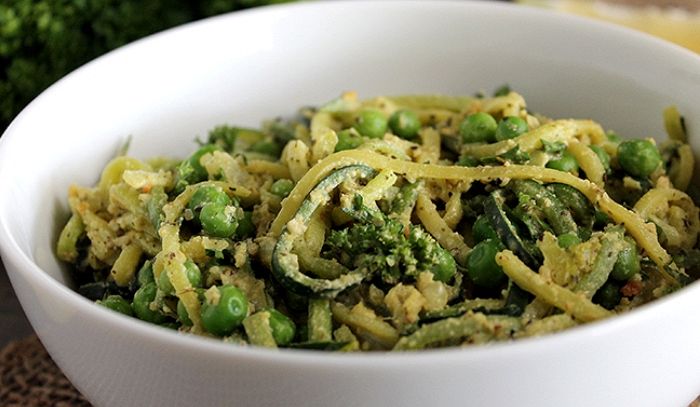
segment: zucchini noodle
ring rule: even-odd
[[[308,193],[313,185],[317,184],[320,178],[334,170],[348,165],[361,163],[377,169],[390,169],[398,174],[416,179],[424,178],[458,180],[472,182],[476,181],[487,182],[497,180],[524,179],[532,179],[547,183],[565,183],[577,189],[609,216],[619,223],[625,226],[641,247],[647,250],[649,257],[662,269],[671,262],[671,257],[658,241],[653,225],[647,223],[637,214],[612,200],[604,191],[591,182],[560,171],[529,166],[514,165],[502,167],[478,167],[474,168],[421,164],[389,159],[379,154],[350,150],[331,155],[310,169],[297,185],[284,203],[280,212],[270,228],[271,235],[277,235],[297,210],[298,206]]]
[[[607,317],[612,314],[602,307],[591,302],[573,292],[563,287],[549,283],[539,275],[530,269],[519,259],[511,252],[507,250],[499,253],[496,257],[496,262],[502,267],[504,272],[517,284],[546,302],[555,306],[564,312],[579,320],[587,322]]]
[[[67,194],[71,213],[56,243],[56,257],[70,265],[78,292],[109,308],[184,333],[216,337],[226,341],[274,349],[289,348],[334,351],[405,351],[452,346],[468,346],[548,334],[618,315],[687,285],[700,276],[700,211],[691,197],[695,161],[682,115],[673,106],[662,113],[669,140],[658,145],[645,139],[622,139],[590,119],[553,119],[529,113],[525,97],[504,87],[493,98],[434,95],[383,96],[362,100],[352,91],[317,108],[303,108],[296,117],[266,121],[259,130],[225,125],[214,128],[196,151],[183,160],[142,160],[120,155],[107,164],[95,188],[71,186]]]

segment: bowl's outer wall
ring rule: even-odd
[[[331,2],[272,7],[216,18],[159,35],[107,55],[73,73],[40,96],[14,122],[0,141],[0,252],[21,303],[45,346],[75,385],[97,405],[318,405],[457,405],[584,406],[607,405],[664,406],[687,404],[700,390],[700,312],[700,288],[697,284],[629,315],[545,338],[483,348],[402,355],[326,355],[238,348],[207,340],[179,336],[98,308],[59,283],[66,281],[52,253],[60,222],[67,218],[66,191],[69,184],[92,185],[106,162],[131,134],[131,153],[144,158],[159,155],[182,156],[194,148],[193,137],[220,123],[256,126],[262,118],[294,113],[298,106],[321,103],[350,88],[367,97],[382,94],[421,93],[473,94],[477,89],[489,92],[505,81],[525,96],[531,109],[555,117],[591,117],[631,138],[662,135],[661,110],[673,103],[685,114],[690,135],[700,134],[700,58],[675,47],[626,30],[546,12],[498,4],[450,2]]]

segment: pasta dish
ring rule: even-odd
[[[698,277],[700,217],[691,180],[694,162],[682,116],[671,106],[662,114],[669,140],[658,144],[646,135],[617,135],[591,120],[554,119],[529,111],[523,96],[503,86],[492,96],[459,97],[439,95],[361,98],[351,91],[320,107],[302,108],[296,117],[266,121],[259,130],[223,125],[211,130],[195,152],[183,160],[160,158],[141,160],[121,154],[108,163],[95,187],[70,186],[67,199],[72,213],[57,242],[57,256],[68,264],[79,293],[113,310],[183,332],[220,338],[227,342],[275,348],[280,347],[337,351],[410,350],[489,343],[552,333],[625,312],[681,288]]]

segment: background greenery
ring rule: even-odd
[[[289,0],[117,0],[2,0],[0,6],[0,135],[11,121],[30,101],[51,84],[74,69],[108,51],[147,35],[187,22],[231,11],[268,4],[285,2]]]

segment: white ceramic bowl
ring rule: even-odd
[[[243,348],[206,339],[181,335],[97,307],[71,290],[52,252],[59,224],[67,214],[66,193],[69,183],[93,184],[103,166],[129,135],[133,136],[131,152],[137,156],[182,155],[194,148],[193,137],[222,122],[256,126],[262,118],[294,113],[299,106],[329,100],[343,90],[354,89],[363,95],[440,92],[451,94],[470,94],[481,89],[489,91],[506,82],[525,95],[530,107],[555,117],[592,117],[623,134],[638,137],[662,135],[661,110],[674,103],[685,115],[695,149],[700,152],[700,56],[636,32],[573,17],[498,3],[393,1],[306,3],[240,12],[175,29],[122,48],[83,67],[47,90],[14,121],[0,141],[0,246],[2,257],[20,301],[44,345],[74,384],[97,405],[385,406],[464,405],[487,406],[684,406],[700,392],[700,285],[694,285],[626,315],[543,338],[490,346],[399,354],[335,354]]]

